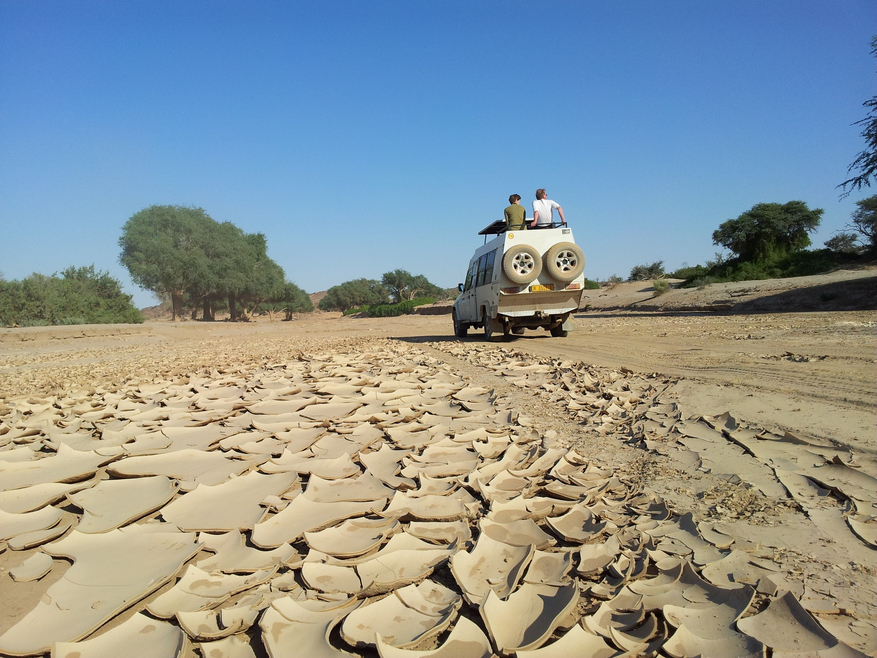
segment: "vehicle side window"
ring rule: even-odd
[[[465,283],[464,290],[468,290],[473,287],[474,282],[476,269],[477,265],[477,261],[474,261],[470,266],[469,270],[467,274]]]
[[[484,276],[483,283],[491,283],[493,278],[493,272],[496,250],[486,253],[486,259],[484,267]]]
[[[487,254],[483,254],[480,258],[478,262],[478,266],[477,281],[476,286],[481,286],[486,282],[484,277],[486,264]]]

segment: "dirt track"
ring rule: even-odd
[[[843,477],[830,481],[811,474],[835,455],[846,470],[877,477],[877,353],[877,311],[852,311],[714,316],[709,314],[668,315],[598,310],[577,315],[575,333],[558,340],[539,330],[507,342],[484,343],[474,329],[466,340],[452,339],[449,316],[414,316],[392,319],[357,319],[318,315],[289,322],[241,324],[153,323],[136,329],[70,328],[3,331],[0,340],[0,410],[23,394],[46,400],[64,391],[133,386],[139,382],[164,381],[173,374],[225,372],[228,368],[254,368],[320,349],[353,353],[385,340],[446,365],[469,384],[492,389],[524,418],[523,425],[541,433],[549,444],[574,448],[602,468],[609,468],[648,493],[661,495],[680,516],[686,513],[735,539],[737,546],[777,565],[792,590],[832,633],[850,645],[872,654],[877,648],[877,580],[874,567],[875,549],[852,532],[843,519],[854,511],[852,501],[862,496]],[[20,619],[63,570],[58,569],[40,582],[13,584],[5,577],[1,632]],[[825,487],[816,495],[806,490],[788,469],[794,468]],[[19,563],[25,555],[7,550],[0,558],[4,570]],[[788,450],[779,457],[759,450],[777,440]],[[860,502],[862,521],[873,508]]]

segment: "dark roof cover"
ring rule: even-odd
[[[480,231],[479,231],[478,235],[495,235],[506,232],[507,227],[504,220],[497,220]]]

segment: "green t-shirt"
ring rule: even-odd
[[[513,229],[518,230],[522,229],[525,222],[526,214],[525,208],[519,204],[512,204],[505,209],[504,212],[505,221],[509,229]]]

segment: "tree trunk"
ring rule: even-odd
[[[236,321],[237,319],[236,300],[236,296],[231,293],[228,295],[229,317],[230,321]]]
[[[253,305],[252,307],[247,313],[248,317],[253,317],[254,314],[256,309],[262,301],[262,299],[261,298],[257,298],[253,301]]]
[[[172,321],[176,321],[178,319],[182,320],[182,293],[178,292],[171,292],[172,306]]]
[[[213,321],[214,318],[210,295],[204,297],[203,304],[203,315],[202,319],[205,321]]]

